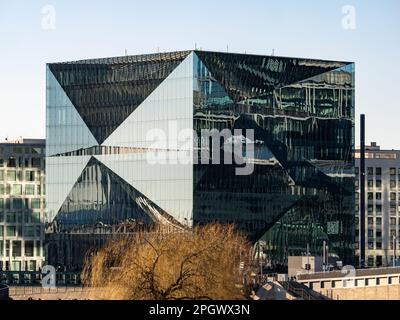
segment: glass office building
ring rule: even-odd
[[[47,143],[46,147],[47,193],[47,213],[54,233],[69,233],[98,224],[113,225],[132,220],[150,224],[156,222],[177,227],[187,227],[214,221],[235,223],[252,241],[265,240],[268,255],[273,263],[285,264],[288,255],[303,254],[308,244],[312,253],[321,253],[323,240],[327,242],[331,251],[348,263],[353,255],[354,227],[354,63],[347,62],[199,51],[175,52],[47,64]],[[208,151],[209,141],[203,138],[203,132],[213,129],[232,132],[233,137],[252,143],[252,153],[243,152],[244,165],[251,164],[252,171],[244,175],[237,174],[239,163],[222,161],[216,163],[199,160],[200,154]],[[225,155],[227,139],[222,141],[219,150]]]

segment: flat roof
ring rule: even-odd
[[[347,65],[354,64],[354,62],[348,61],[322,59],[316,58],[294,57],[283,56],[273,55],[267,55],[251,53],[235,52],[211,51],[205,50],[193,49],[191,50],[186,50],[163,52],[129,55],[108,57],[104,57],[83,59],[72,61],[58,62],[54,62],[48,63],[48,65],[57,64],[75,64],[83,63],[87,64],[94,63],[126,63],[140,61],[150,60],[154,59],[158,56],[159,57],[186,55],[188,55],[192,52],[197,52],[230,55],[238,55],[252,57],[274,58],[281,59],[295,59],[303,61],[312,62],[334,63],[336,64]]]

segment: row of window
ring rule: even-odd
[[[368,225],[373,225],[375,219],[375,225],[377,226],[381,226],[382,224],[382,217],[378,217],[374,218],[372,217],[368,217],[367,220]],[[397,225],[397,218],[393,217],[392,216],[389,220],[390,226],[393,227]],[[356,216],[355,221],[356,229],[358,229],[359,222],[359,218],[357,217]]]
[[[368,167],[366,171],[367,175],[374,175],[374,173],[378,176],[382,175],[382,168],[380,167]],[[397,173],[400,177],[400,168],[390,168],[389,170],[389,174],[393,176],[395,176]],[[357,168],[356,166],[355,171],[356,175],[358,175],[360,171],[358,166]]]
[[[0,212],[0,223],[4,222],[11,223],[40,223],[41,221],[41,217],[40,212],[9,212],[5,213],[1,211]]]
[[[11,154],[20,154],[24,155],[31,154],[33,155],[38,154],[45,154],[45,148],[43,147],[26,147],[18,146],[12,147],[12,149],[9,148],[11,147],[1,147],[0,145],[0,154],[7,153],[7,148]]]
[[[7,181],[14,182],[18,180],[19,181],[31,181],[31,182],[40,180],[40,172],[29,170],[21,171],[23,170],[10,170],[4,171],[0,170],[0,181]]]
[[[29,184],[25,185],[19,184],[8,184],[5,186],[1,184],[0,185],[0,195],[20,196],[24,195],[28,196],[32,196],[36,195],[40,196],[44,190],[42,190],[42,186],[40,185]]]
[[[0,158],[0,167],[17,168],[17,167],[21,168],[25,167],[26,168],[30,167],[33,168],[43,168],[44,166],[44,158],[34,158],[28,157],[30,158],[24,157],[11,157],[7,159]],[[42,159],[43,161],[43,166],[42,163]]]
[[[11,257],[20,257],[24,256],[29,257],[35,257],[35,250],[37,255],[41,255],[42,247],[38,241],[35,246],[35,241],[31,240],[24,240],[26,241],[18,240],[5,240],[7,241],[0,240],[0,256]],[[22,253],[22,247],[25,250]]]
[[[375,179],[375,188],[380,189],[382,188],[382,180]],[[397,185],[396,180],[390,180],[389,185],[391,190],[392,189],[396,189]],[[374,180],[370,179],[367,181],[367,185],[368,189],[370,189],[374,188]],[[358,190],[359,190],[360,183],[359,180],[355,180],[355,189]],[[400,181],[399,183],[399,189],[400,187]]]
[[[7,210],[14,209],[39,209],[44,208],[45,204],[44,203],[44,199],[36,198],[27,199],[15,198],[0,198],[0,212],[2,212],[2,209],[9,209]]]
[[[367,194],[368,200],[374,200],[374,197],[375,199],[376,200],[382,200],[382,192],[368,192]],[[398,196],[396,192],[391,192],[390,191],[389,196],[390,201],[396,201],[397,196],[400,202],[400,194],[399,192]],[[356,200],[359,200],[360,198],[360,194],[357,192],[355,195]],[[375,197],[374,196],[375,193]]]
[[[382,200],[382,193],[380,192],[368,192],[367,195],[367,199],[370,200],[374,200],[374,197],[375,199],[376,200]],[[397,193],[395,192],[390,192],[389,197],[390,201],[396,201],[396,197],[398,197],[399,202],[400,200],[400,194],[399,192],[397,196]],[[355,199],[359,201],[360,195],[359,193],[355,193]],[[375,197],[374,196],[375,193]]]
[[[6,237],[18,237],[29,238],[27,237],[34,238],[32,237],[40,238],[42,233],[42,227],[41,225],[37,225],[31,226],[25,225],[23,229],[21,225],[15,226],[17,225],[5,225],[7,226],[0,225],[0,239],[5,236]]]

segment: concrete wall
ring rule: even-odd
[[[340,288],[324,290],[325,289],[317,290],[316,291],[333,299],[338,300],[400,300],[400,285],[381,285],[377,286],[366,287],[352,288]]]

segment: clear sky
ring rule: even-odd
[[[38,138],[45,136],[45,63],[100,57],[124,55],[125,49],[131,54],[192,49],[196,46],[205,50],[227,51],[227,44],[230,52],[242,52],[262,54],[271,54],[275,49],[275,55],[356,61],[356,115],[367,113],[367,141],[377,141],[384,149],[400,148],[400,105],[399,101],[400,85],[400,0],[394,0],[239,0],[222,1],[212,0],[192,1],[188,0],[74,1],[58,1],[54,0],[40,1],[0,0],[0,141],[7,137],[16,137],[20,136]],[[345,5],[354,6],[355,16],[352,11],[341,12]]]

